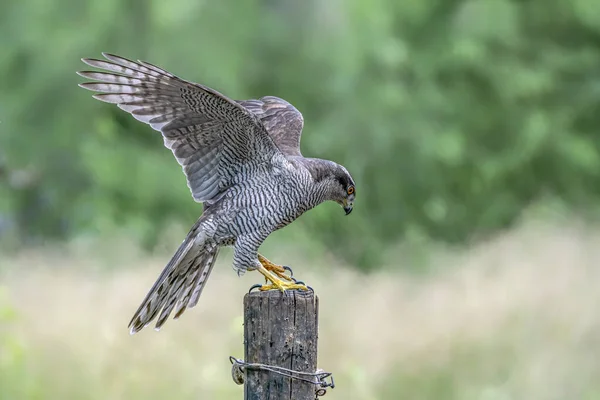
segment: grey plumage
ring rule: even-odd
[[[204,203],[204,211],[159,277],[130,322],[131,333],[139,331],[157,317],[156,329],[160,328],[174,310],[176,319],[188,308],[196,305],[217,257],[221,246],[234,246],[233,267],[240,275],[261,265],[257,257],[258,248],[270,233],[289,224],[306,211],[327,200],[336,201],[344,207],[347,214],[351,211],[354,198],[354,182],[345,168],[331,161],[302,157],[300,150],[300,139],[303,127],[303,117],[295,107],[280,98],[269,96],[256,100],[235,101],[206,86],[184,80],[158,67],[143,61],[134,62],[114,55],[103,53],[106,60],[82,59],[86,64],[109,72],[82,71],[77,74],[95,81],[81,84],[83,88],[98,92],[93,98],[114,104],[161,133],[166,147],[171,150],[182,167],[194,200]]]

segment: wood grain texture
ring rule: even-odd
[[[318,299],[313,292],[290,291],[283,294],[277,291],[253,292],[244,297],[244,329],[245,361],[249,363],[259,363],[278,366],[304,372],[315,372],[317,368],[318,318]],[[316,386],[269,372],[251,370],[246,372],[244,400],[314,400]]]

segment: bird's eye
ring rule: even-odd
[[[354,186],[350,186],[347,190],[347,194],[350,195],[352,195],[354,192],[355,191]]]

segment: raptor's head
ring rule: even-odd
[[[348,171],[342,166],[332,161],[312,158],[301,158],[300,161],[310,172],[314,180],[316,192],[319,193],[319,203],[328,200],[335,201],[343,207],[346,215],[350,214],[353,208],[353,204],[356,194],[355,183]]]
[[[335,201],[342,206],[346,214],[347,215],[351,213],[353,209],[353,204],[356,193],[355,184],[350,174],[342,165],[335,164],[331,170],[330,182],[331,188],[331,200]]]

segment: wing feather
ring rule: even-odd
[[[302,114],[290,103],[280,98],[273,96],[265,96],[258,100],[255,99],[239,101],[237,102],[257,116],[279,149],[285,154],[291,156],[301,156],[300,147],[300,141],[304,122]]]
[[[102,53],[106,60],[81,59],[88,65],[104,71],[80,71],[78,75],[97,82],[81,83],[81,87],[98,93],[92,97],[104,102],[115,104],[138,120],[163,133],[164,145],[170,149],[183,169],[193,198],[199,202],[209,201],[232,185],[236,174],[241,170],[252,174],[252,166],[259,166],[270,162],[275,154],[280,151],[260,119],[255,113],[211,88],[181,79],[161,68],[143,61],[132,61],[112,54]]]

